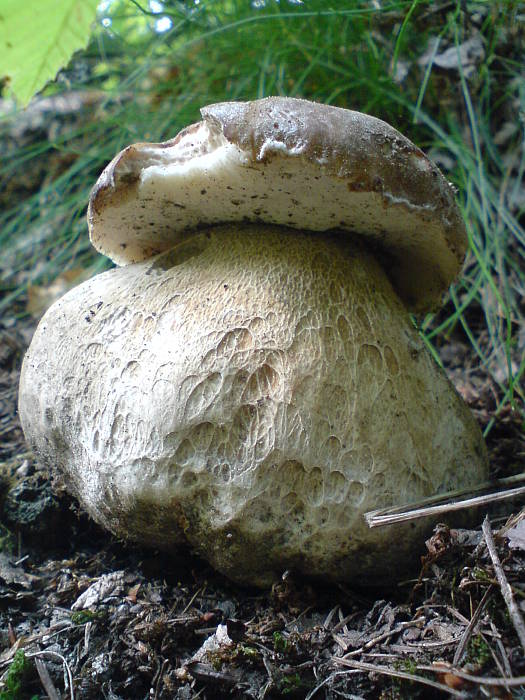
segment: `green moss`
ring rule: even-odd
[[[208,661],[212,666],[215,671],[219,672],[221,669],[223,664],[226,661],[224,652],[221,649],[216,652],[207,652],[206,656]]]
[[[103,612],[96,612],[89,610],[82,610],[71,613],[71,621],[76,625],[82,625],[94,620],[100,619],[106,616]]]
[[[11,554],[15,551],[16,543],[15,535],[7,528],[0,522],[0,552],[3,552],[7,554]]]
[[[282,696],[288,698],[304,698],[312,688],[312,683],[302,678],[299,673],[297,673],[282,676],[278,683],[278,689],[281,695]]]
[[[394,668],[403,672],[411,674],[417,674],[417,665],[414,660],[409,658],[404,658],[400,663],[394,663]]]
[[[478,567],[472,568],[472,575],[474,579],[479,582],[489,582],[491,581],[490,577],[488,573],[485,569]]]
[[[256,648],[244,645],[245,644],[238,644],[238,652],[243,656],[248,659],[252,660],[256,660],[260,656],[260,652]]]
[[[260,652],[253,647],[242,644],[237,644],[231,647],[222,647],[214,651],[207,652],[207,659],[216,671],[220,671],[224,664],[228,665],[242,663],[257,661],[260,657]]]
[[[287,652],[289,647],[288,642],[284,637],[281,632],[277,631],[273,633],[273,639],[274,651],[281,654]]]
[[[28,696],[28,686],[31,682],[34,674],[32,664],[26,657],[23,650],[18,650],[15,654],[4,680],[5,686],[4,690],[0,691],[0,700],[26,700]],[[33,695],[30,700],[38,700],[38,695]]]
[[[301,679],[298,673],[284,677],[281,681],[281,691],[284,695],[293,693],[297,691],[301,688],[302,684]]]
[[[480,666],[484,666],[491,658],[489,646],[480,634],[472,637],[468,645],[467,658],[470,663],[474,663]]]

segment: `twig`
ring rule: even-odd
[[[295,624],[304,616],[314,608],[314,606],[310,605],[312,606],[309,606],[298,615],[285,624],[285,629],[289,629]]]
[[[349,614],[341,619],[335,625],[330,632],[333,634],[338,632],[346,626],[348,622],[362,614],[360,610]]]
[[[481,632],[481,637],[487,645],[492,657],[495,664],[502,678],[507,676],[512,677],[512,673],[508,674],[505,668],[504,668],[502,663],[492,646],[491,641],[493,641],[492,637]]]
[[[352,668],[367,672],[373,672],[407,680],[411,682],[417,682],[440,690],[452,696],[460,698],[469,698],[466,693],[459,691],[425,677],[399,671],[386,667],[356,661],[352,659],[340,658],[335,658],[333,662]]]
[[[331,636],[333,641],[335,641],[337,645],[338,644],[342,651],[346,653],[349,645],[347,644],[342,636],[336,633],[332,633]]]
[[[366,652],[362,655],[372,659],[377,659],[390,660],[395,662],[399,661],[399,656],[393,653],[377,652]],[[391,649],[393,645],[389,647]]]
[[[525,473],[492,482],[486,482],[478,487],[454,491],[431,497],[415,503],[381,509],[365,513],[364,517],[369,527],[374,528],[412,520],[430,516],[434,516],[471,507],[476,507],[498,501],[505,500],[525,494],[525,486],[499,490],[494,493],[467,498],[461,498],[464,494],[496,489],[525,480]],[[432,505],[442,501],[447,501],[438,505]]]
[[[312,690],[308,694],[305,698],[305,700],[310,700],[316,695],[319,690],[331,681],[338,677],[351,675],[361,672],[355,668],[354,670],[340,671],[335,672],[331,674],[326,678]],[[354,696],[348,696],[351,697],[356,697]]]
[[[169,665],[170,661],[165,658],[162,663],[159,667],[157,677],[155,684],[155,689],[154,700],[157,700],[158,698],[160,686],[162,681],[165,668]]]
[[[512,672],[509,660],[504,646],[501,640],[501,636],[498,631],[493,621],[490,619],[490,624],[492,633],[497,645],[500,652],[502,662],[504,667],[505,673],[508,677],[512,677]]]
[[[180,614],[180,616],[184,616],[192,605],[195,600],[199,594],[203,594],[207,584],[206,584],[197,590],[183,610]]]
[[[487,515],[483,522],[482,529],[485,539],[502,595],[508,608],[509,614],[520,642],[525,654],[525,624],[514,598],[510,584],[509,584],[500,561],[495,545],[490,522]]]
[[[493,590],[493,586],[489,586],[484,594],[464,632],[455,652],[452,664],[455,666],[459,665],[464,655],[468,643],[471,637],[475,627],[479,620],[484,609]]]
[[[415,626],[419,623],[426,621],[424,616],[423,616],[413,620],[401,623],[394,628],[379,635],[369,640],[358,649],[348,653],[342,658],[348,658],[362,653],[372,648],[372,647],[388,638],[397,634],[405,629]]]
[[[469,620],[458,611],[451,606],[446,604],[445,608],[449,614],[457,619],[464,624],[468,626],[469,622]]]
[[[44,661],[39,658],[35,658],[35,665],[42,684],[48,696],[49,700],[60,700],[60,696],[53,683],[46,665]]]
[[[335,614],[340,610],[340,606],[336,605],[335,607],[331,609],[324,621],[323,624],[324,629],[328,630],[330,626],[332,620]]]
[[[203,680],[208,683],[211,681],[215,683],[225,683],[231,686],[238,685],[238,680],[234,675],[219,670],[215,670],[212,666],[207,663],[196,661],[191,661],[185,665],[190,674],[199,680]]]
[[[453,645],[461,641],[461,636],[453,637],[447,640],[433,641],[425,642],[427,641],[419,641],[408,644],[391,644],[389,648],[393,651],[399,653],[405,653],[414,654],[421,653],[425,650],[438,649]]]
[[[68,679],[70,694],[70,700],[74,700],[74,695],[73,678],[71,670],[67,661],[64,656],[63,656],[57,652],[46,650],[35,652],[25,654],[27,658],[50,657],[50,658],[59,659],[62,663],[66,671]]]
[[[432,671],[438,673],[449,673],[467,681],[483,685],[494,686],[519,686],[525,684],[525,676],[514,677],[510,678],[491,677],[487,677],[472,675],[463,671],[443,663],[434,666],[424,665],[418,665],[416,668],[421,671]]]
[[[68,621],[62,621],[38,633],[25,637],[21,637],[9,648],[0,654],[0,668],[11,663],[13,657],[17,650],[22,646],[27,647],[31,644],[45,637],[49,639],[65,631],[72,629],[76,625],[74,625]]]
[[[525,520],[525,507],[518,512],[510,516],[502,527],[498,531],[497,536],[505,536],[508,532],[510,530],[514,528],[523,520]]]
[[[90,641],[91,631],[93,624],[92,620],[86,623],[84,630],[84,650],[83,652],[85,656],[88,656],[89,652],[89,647]]]
[[[263,653],[262,656],[263,663],[266,670],[268,676],[268,680],[263,689],[260,697],[264,700],[274,685],[274,673],[268,660],[267,654]]]
[[[21,565],[22,563],[28,559],[30,555],[28,554],[27,554],[22,557],[22,558],[15,561],[13,565],[16,567]]]

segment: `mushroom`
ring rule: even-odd
[[[202,109],[203,121],[186,128],[170,142],[129,146],[108,165],[93,190],[88,213],[92,243],[120,265],[76,287],[51,307],[41,321],[23,363],[20,389],[20,415],[27,439],[43,461],[58,472],[92,517],[118,535],[166,550],[184,543],[237,582],[267,586],[286,569],[334,581],[375,581],[402,574],[419,555],[419,543],[429,527],[428,520],[369,531],[362,515],[367,511],[475,484],[487,477],[487,453],[475,419],[428,352],[408,313],[433,308],[461,267],[468,239],[450,185],[421,151],[385,122],[356,112],[289,98],[269,98],[253,102],[216,104]]]

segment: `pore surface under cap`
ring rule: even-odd
[[[361,113],[297,99],[276,97],[250,102],[219,103],[201,109],[203,121],[186,128],[170,141],[158,144],[135,144],[123,150],[106,168],[93,190],[89,210],[90,236],[95,247],[120,265],[144,260],[176,244],[202,226],[239,221],[267,223],[314,231],[338,229],[367,237],[404,303],[413,311],[425,311],[435,306],[462,266],[467,243],[464,225],[449,184],[434,164],[416,146],[383,121]]]

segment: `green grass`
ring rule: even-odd
[[[199,117],[199,106],[217,101],[255,98],[273,94],[301,96],[367,112],[390,122],[437,159],[458,190],[458,198],[467,223],[471,247],[463,276],[452,288],[446,312],[420,321],[428,346],[440,346],[457,331],[469,339],[485,377],[496,387],[498,412],[508,405],[523,408],[525,366],[523,340],[524,309],[522,300],[525,281],[523,212],[510,205],[525,169],[524,133],[525,87],[522,71],[523,39],[518,26],[525,13],[524,3],[502,0],[490,2],[438,2],[427,0],[399,0],[381,3],[343,0],[329,4],[321,0],[248,2],[244,0],[201,0],[200,4],[166,1],[163,15],[152,14],[146,1],[119,0],[110,7],[111,28],[97,27],[90,45],[46,92],[54,95],[69,89],[99,91],[96,119],[89,114],[71,129],[52,130],[50,136],[12,149],[2,167],[0,242],[2,247],[0,315],[23,298],[27,284],[46,284],[67,268],[88,267],[94,274],[109,264],[89,248],[84,214],[90,189],[104,165],[126,144],[140,140],[165,140]],[[472,72],[418,64],[431,39],[439,41],[433,48],[434,57],[449,49],[459,52],[463,42],[480,35],[485,53]],[[34,193],[11,192],[9,183],[44,159],[51,170]],[[157,34],[151,29],[158,16],[169,16],[174,25],[167,33]],[[395,80],[402,70],[407,72],[401,83]]]

